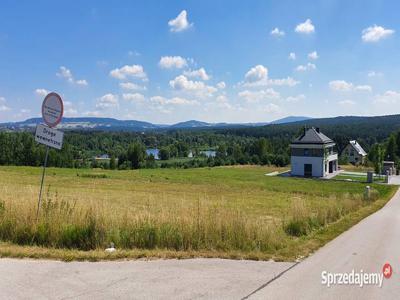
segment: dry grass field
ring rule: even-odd
[[[49,168],[46,176],[44,197],[38,222],[36,218],[36,211],[41,169],[28,167],[0,167],[0,256],[43,257],[65,259],[108,259],[150,257],[193,257],[198,256],[261,259],[292,260],[310,253],[386,203],[396,190],[393,186],[374,185],[371,198],[364,199],[364,184],[356,183],[264,176],[278,168],[246,166],[193,169],[147,169],[131,171],[116,171]],[[103,251],[112,241],[118,250],[111,254]]]

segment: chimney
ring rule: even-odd
[[[320,133],[320,128],[318,126],[316,129],[317,134],[318,133]]]

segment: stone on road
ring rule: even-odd
[[[382,209],[368,217],[320,249],[314,254],[269,284],[264,288],[253,294],[250,299],[368,299],[399,299],[400,295],[400,189],[391,200]],[[322,271],[334,273],[351,273],[353,269],[359,273],[361,269],[365,273],[372,272],[381,274],[383,266],[386,262],[390,263],[393,269],[392,276],[388,279],[383,278],[383,286],[369,285],[364,287],[345,285],[336,285],[329,287],[321,284],[321,275]]]

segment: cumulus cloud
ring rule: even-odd
[[[267,79],[268,75],[268,69],[262,65],[258,65],[256,66],[251,68],[245,75],[245,81],[250,83],[260,81],[264,79]]]
[[[184,67],[187,66],[187,62],[186,59],[185,59],[180,56],[164,56],[160,58],[159,65],[161,68],[168,69],[176,68],[179,69]]]
[[[280,94],[273,89],[271,88],[267,88],[269,89],[255,91],[245,90],[238,93],[238,97],[244,99],[246,102],[253,103],[259,102],[265,100],[278,99],[280,98]]]
[[[395,31],[391,29],[385,29],[385,28],[381,26],[374,25],[364,29],[362,32],[362,40],[365,42],[377,42],[390,36],[395,33]]]
[[[145,99],[144,95],[140,93],[124,93],[122,96],[123,99],[127,101],[134,102],[143,102]]]
[[[296,58],[296,54],[293,52],[289,53],[288,59],[289,58],[291,60],[295,60]]]
[[[120,80],[123,80],[129,78],[129,77],[142,79],[143,81],[147,81],[147,76],[142,66],[140,65],[126,65],[122,67],[114,69],[110,71],[110,76]]]
[[[285,32],[276,27],[276,28],[273,29],[270,33],[270,35],[277,37],[281,37],[285,35]]]
[[[225,89],[226,85],[224,81],[220,81],[222,82],[218,82],[216,86],[217,86],[218,89]]]
[[[267,104],[261,107],[261,110],[267,113],[276,113],[281,111],[281,109],[278,105],[273,103],[268,103],[270,104]]]
[[[312,63],[308,63],[305,65],[301,65],[297,66],[295,70],[301,72],[309,71],[314,70],[316,69],[316,65]]]
[[[299,24],[295,27],[295,32],[303,34],[310,34],[315,32],[315,28],[310,19],[308,19],[304,22]]]
[[[292,87],[298,84],[300,82],[290,77],[286,77],[288,78],[276,79],[268,79],[267,84],[267,85],[282,86],[287,86]]]
[[[128,82],[123,82],[118,85],[123,89],[128,90],[145,90],[148,89],[144,86],[139,85],[134,83]]]
[[[377,95],[375,96],[374,103],[381,104],[396,104],[400,103],[400,92],[392,91],[393,90],[389,90],[384,93],[379,95]]]
[[[372,87],[368,85],[357,85],[356,87],[355,85],[355,90],[361,91],[365,91],[370,92],[372,91]]]
[[[314,51],[308,54],[308,58],[313,60],[317,60],[319,57],[316,51]]]
[[[290,96],[286,98],[286,101],[292,103],[296,103],[305,99],[306,98],[304,94],[300,94],[296,96]]]
[[[189,23],[189,22],[187,18],[187,12],[186,10],[182,10],[178,16],[174,19],[169,20],[168,24],[171,32],[179,32],[184,31],[188,29],[192,26],[193,26],[193,23]]]
[[[185,98],[179,97],[167,98],[160,96],[155,96],[150,98],[150,101],[154,103],[162,106],[167,105],[199,105],[199,102],[195,100],[189,100]]]
[[[87,86],[88,84],[88,82],[84,79],[80,79],[82,80],[77,80],[74,82],[78,85]]]
[[[108,93],[97,99],[96,108],[105,109],[118,107],[119,106],[119,102],[118,95]]]
[[[40,89],[36,89],[35,91],[35,95],[36,94],[39,96],[45,97],[46,95],[50,93],[48,90],[41,88]]]
[[[70,70],[64,66],[62,66],[59,68],[59,72],[56,73],[57,76],[64,79],[73,84],[84,86],[87,86],[88,84],[87,80],[83,79],[75,80],[74,76],[72,74],[71,70]]]
[[[194,92],[200,95],[207,96],[211,96],[213,92],[214,93],[218,90],[214,87],[206,85],[204,82],[200,81],[194,81],[190,80],[186,77],[187,76],[182,75],[178,76],[169,82],[169,85],[176,90],[188,92]]]
[[[206,81],[210,79],[210,76],[209,76],[204,68],[201,68],[197,70],[184,71],[184,75],[188,77],[198,78]]]
[[[350,82],[346,82],[345,80],[334,80],[329,82],[329,86],[331,90],[336,91],[366,91],[370,92],[372,91],[372,87],[368,85],[354,85],[354,84]]]
[[[245,74],[245,78],[244,82],[240,82],[239,85],[246,87],[252,87],[273,85],[280,86],[296,86],[299,82],[290,77],[285,78],[281,79],[272,79],[268,78],[268,70],[265,66],[261,65],[256,65],[258,66],[253,67]]]

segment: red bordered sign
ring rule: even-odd
[[[50,127],[54,127],[58,125],[61,121],[63,116],[64,111],[62,98],[57,93],[53,92],[50,92],[45,98],[42,105],[42,117],[44,122]]]

